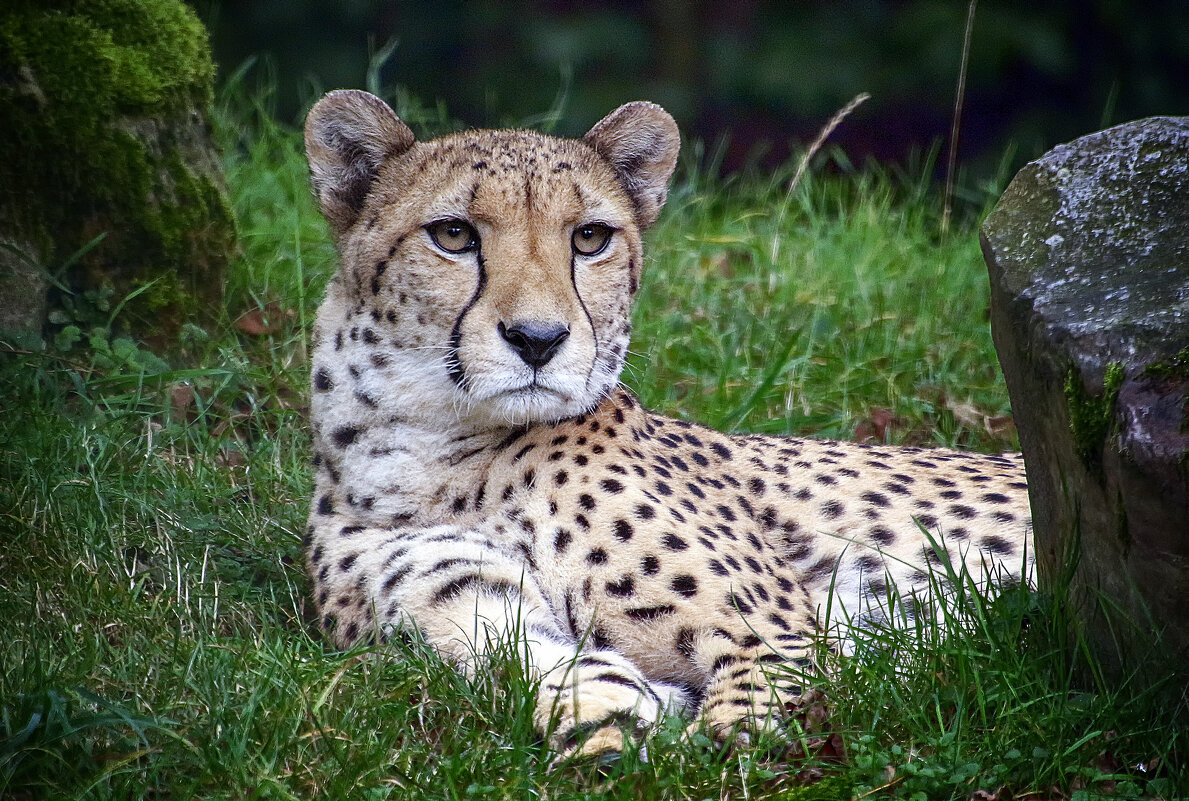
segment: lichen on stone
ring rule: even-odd
[[[1124,369],[1121,362],[1109,362],[1103,374],[1103,391],[1099,394],[1087,393],[1081,378],[1072,366],[1067,373],[1064,389],[1074,446],[1082,463],[1092,470],[1100,467],[1103,450],[1112,425],[1115,402],[1124,377]]]
[[[1189,347],[1186,347],[1169,358],[1154,362],[1146,366],[1142,374],[1146,378],[1166,381],[1177,382],[1183,386],[1180,433],[1189,433]],[[1182,453],[1180,461],[1182,467],[1189,465],[1189,450]]]
[[[1142,373],[1145,377],[1183,380],[1189,380],[1189,346],[1169,358],[1147,365]]]

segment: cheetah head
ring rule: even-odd
[[[660,106],[640,102],[623,105],[594,126],[582,139],[563,139],[522,131],[470,131],[421,142],[384,102],[369,93],[349,90],[329,93],[312,108],[304,130],[314,192],[336,239],[341,265],[320,316],[316,338],[350,334],[349,347],[369,350],[370,392],[399,400],[403,413],[441,420],[445,409],[474,425],[504,425],[556,420],[590,410],[617,384],[629,341],[630,304],[641,273],[641,232],[655,222],[666,197],[680,144],[676,124]]]

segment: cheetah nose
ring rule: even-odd
[[[500,334],[525,363],[535,369],[541,368],[551,360],[570,333],[568,327],[560,324],[528,321],[506,326],[501,321],[497,327]]]

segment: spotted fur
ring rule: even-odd
[[[323,628],[340,646],[414,627],[444,656],[473,671],[493,640],[515,637],[527,671],[542,680],[536,723],[558,751],[597,753],[621,749],[624,730],[645,729],[666,711],[694,713],[719,736],[775,724],[801,693],[799,682],[827,608],[850,615],[876,615],[892,583],[904,595],[926,588],[930,569],[946,558],[975,575],[1019,580],[1031,531],[1021,457],[725,433],[650,413],[618,381],[629,338],[629,308],[642,268],[640,234],[659,214],[680,145],[675,124],[662,109],[642,102],[620,107],[577,141],[518,131],[473,131],[419,143],[383,102],[360,91],[328,94],[310,113],[305,132],[314,188],[337,239],[342,265],[318,314],[314,336],[311,413],[317,471],[306,546]],[[603,249],[583,248],[608,233]]]

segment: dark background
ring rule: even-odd
[[[861,91],[873,95],[832,137],[853,162],[868,157],[905,164],[949,137],[968,4],[960,0],[857,0],[782,2],[771,0],[620,0],[587,4],[546,0],[407,2],[401,0],[190,0],[211,29],[212,45],[224,76],[253,56],[262,57],[248,74],[248,84],[274,83],[276,108],[282,119],[296,122],[321,90],[364,86],[370,56],[392,41],[397,45],[378,73],[384,88],[400,90],[470,126],[528,124],[577,135],[615,106],[631,99],[652,99],[677,117],[686,138],[724,144],[723,170],[751,163],[767,167],[787,157],[791,146],[809,141],[834,112]],[[1184,0],[1092,0],[1060,3],[984,0],[977,5],[960,142],[960,160],[976,175],[997,175],[1061,142],[1114,123],[1156,114],[1189,115],[1189,3]],[[547,118],[554,107],[562,109],[555,126]]]

